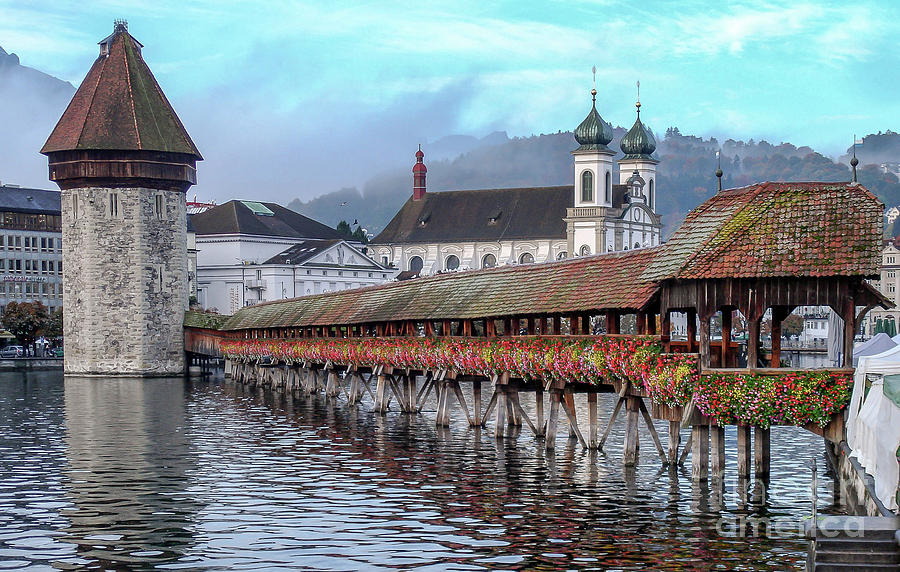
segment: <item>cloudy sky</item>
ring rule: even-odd
[[[130,32],[145,45],[145,58],[207,160],[200,167],[198,193],[220,200],[240,195],[285,201],[360,183],[377,170],[411,162],[416,143],[432,141],[449,134],[483,135],[503,129],[512,136],[571,130],[588,112],[592,65],[597,65],[598,108],[607,121],[628,127],[632,122],[636,80],[641,80],[642,114],[658,133],[673,125],[686,134],[793,142],[836,155],[850,145],[852,134],[899,128],[900,3],[863,0],[852,2],[728,2],[577,0],[537,2],[336,2],[193,0],[187,3],[167,0],[49,2],[0,0],[0,46],[19,55],[22,63],[78,84],[98,54],[96,42],[111,32],[114,18],[127,18]]]

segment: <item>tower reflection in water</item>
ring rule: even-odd
[[[76,544],[79,555],[93,565],[117,568],[145,567],[177,560],[193,545],[191,524],[198,507],[188,491],[189,472],[196,469],[196,459],[190,450],[186,409],[186,387],[183,378],[151,379],[109,379],[65,377],[66,452],[69,481],[67,494],[76,506],[62,513],[71,523],[63,540]]]

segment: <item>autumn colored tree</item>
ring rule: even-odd
[[[802,333],[804,326],[804,321],[802,317],[796,314],[790,314],[782,323],[782,334],[785,336],[798,336]]]
[[[6,330],[13,334],[22,344],[27,345],[33,343],[37,333],[47,327],[49,318],[47,307],[40,302],[10,302],[6,307],[0,322]]]

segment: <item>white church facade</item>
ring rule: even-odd
[[[370,244],[370,254],[382,265],[395,267],[403,272],[401,276],[426,275],[439,272],[486,268],[499,265],[544,262],[575,256],[583,256],[655,246],[661,242],[661,218],[656,212],[656,168],[659,162],[653,155],[657,145],[651,131],[640,121],[640,102],[637,102],[637,120],[619,143],[624,156],[616,161],[616,152],[607,146],[613,141],[613,129],[596,110],[596,91],[592,90],[592,109],[574,132],[579,147],[572,152],[574,184],[566,186],[433,192],[426,192],[426,170],[422,149],[417,150],[412,195],[386,227]]]

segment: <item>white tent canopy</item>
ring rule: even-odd
[[[853,367],[857,366],[860,357],[864,356],[880,354],[898,345],[892,338],[885,333],[880,332],[870,339],[855,346],[853,352]]]
[[[900,374],[900,345],[879,354],[860,357],[854,377],[853,393],[848,411],[847,437],[849,446],[867,472],[874,477],[876,493],[887,508],[894,510],[898,508],[896,495],[900,473],[895,454],[900,444],[900,408],[883,394],[883,384],[881,380],[875,381],[866,397],[865,392],[866,376],[875,374],[880,376]]]

